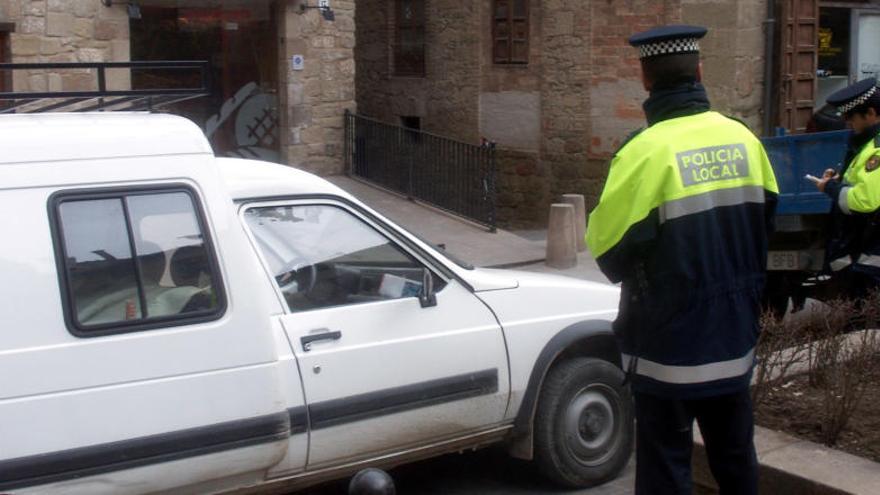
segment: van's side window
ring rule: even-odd
[[[184,191],[132,192],[100,194],[96,197],[73,196],[61,199],[57,204],[57,226],[62,246],[69,311],[77,329],[84,332],[128,327],[171,320],[197,318],[219,313],[222,301],[215,262],[203,235],[203,227],[191,195]]]
[[[420,293],[425,269],[420,262],[373,228],[342,208],[326,205],[292,205],[282,206],[257,207],[246,210],[245,219],[291,311],[296,312],[339,306],[417,297]],[[434,275],[434,287],[438,292],[446,284],[443,280]]]

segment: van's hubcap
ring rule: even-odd
[[[579,391],[568,404],[564,414],[566,446],[570,453],[582,464],[589,466],[601,465],[613,455],[619,442],[620,398],[616,391],[604,384],[592,384]]]

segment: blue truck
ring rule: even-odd
[[[844,130],[773,137],[762,139],[775,173],[780,191],[776,222],[776,232],[770,237],[768,260],[767,305],[782,315],[791,300],[797,310],[807,297],[826,299],[835,295],[826,290],[826,277],[819,275],[823,267],[831,201],[827,196],[817,191],[815,185],[804,177],[809,174],[820,178],[827,168],[840,169],[845,153],[850,131]]]

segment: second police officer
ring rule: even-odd
[[[864,297],[869,291],[880,286],[880,221],[876,214],[880,208],[880,141],[880,89],[875,78],[869,78],[841,90],[828,97],[828,103],[836,106],[853,132],[849,144],[843,170],[838,172],[830,168],[817,184],[818,189],[832,198],[832,232],[827,255],[828,268],[835,273],[835,278],[843,287],[844,295],[854,298]]]
[[[753,414],[748,390],[757,339],[767,256],[767,237],[772,225],[778,189],[767,155],[756,136],[743,124],[713,111],[701,81],[698,41],[708,30],[694,26],[666,26],[631,36],[630,43],[639,49],[644,87],[650,94],[644,105],[648,126],[623,145],[614,156],[599,203],[589,217],[587,242],[603,273],[613,282],[622,282],[620,309],[614,328],[632,385],[637,423],[636,494],[691,494],[692,423],[696,420],[704,437],[710,466],[723,494],[747,495],[757,493],[757,464],[753,442]]]

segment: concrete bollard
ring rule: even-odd
[[[585,199],[583,195],[579,194],[563,194],[561,203],[570,204],[574,207],[574,223],[577,248],[578,253],[586,251],[587,247],[585,239],[586,222]]]
[[[577,265],[577,244],[575,238],[575,228],[574,224],[575,210],[571,204],[552,204],[550,210],[546,251],[546,265],[554,268],[561,269],[571,268]]]

